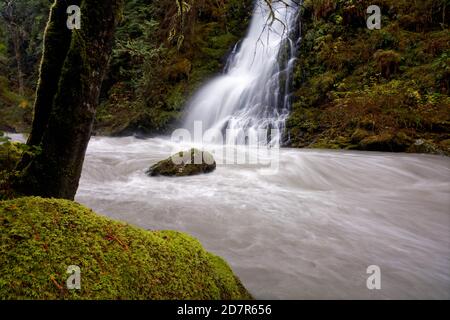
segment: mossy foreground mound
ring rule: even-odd
[[[0,299],[247,299],[251,297],[223,260],[205,251],[199,242],[188,235],[171,231],[150,232],[99,216],[91,210],[71,201],[31,197],[0,202]],[[81,290],[68,290],[66,284],[68,278],[67,269],[71,264],[81,268]]]

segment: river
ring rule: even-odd
[[[212,174],[184,178],[147,177],[144,171],[151,165],[168,156],[175,150],[184,150],[188,146],[179,146],[164,137],[142,140],[131,137],[117,138],[93,137],[89,145],[79,189],[76,200],[100,213],[150,230],[171,229],[187,232],[199,239],[207,249],[225,258],[246,286],[256,298],[269,299],[414,299],[419,298],[450,299],[450,158],[426,155],[283,149],[279,152],[279,168],[277,173],[263,174],[261,167],[254,165],[221,164]],[[367,268],[372,264],[381,268],[381,290],[367,290]],[[220,158],[220,147],[210,146],[206,148]]]

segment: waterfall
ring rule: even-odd
[[[195,123],[201,120],[202,130],[213,132],[211,142],[218,142],[217,136],[225,137],[227,144],[247,144],[249,138],[257,137],[259,143],[266,140],[266,144],[277,145],[281,142],[283,132],[290,108],[290,84],[296,53],[296,41],[298,30],[299,5],[296,0],[278,1],[273,1],[272,7],[274,19],[271,15],[271,11],[264,0],[256,0],[252,21],[246,38],[236,46],[228,60],[223,74],[208,83],[196,93],[188,104],[184,126],[192,131]],[[266,135],[261,139],[261,134]]]

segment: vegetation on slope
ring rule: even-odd
[[[37,78],[39,61],[42,51],[42,45],[43,32],[48,16],[48,11],[51,1],[47,0],[19,0],[15,1],[0,1],[0,129],[21,132],[28,130],[31,123],[32,115],[33,96]]]
[[[122,24],[116,32],[116,40],[109,72],[103,84],[100,106],[97,111],[96,132],[100,134],[125,134],[140,131],[144,133],[155,133],[166,132],[175,125],[181,114],[183,105],[197,87],[207,79],[223,69],[227,54],[245,33],[253,7],[253,0],[223,0],[219,1],[197,0],[187,0],[182,18],[175,0],[126,0]],[[35,90],[42,47],[43,33],[52,0],[16,0],[11,12],[14,19],[12,24],[3,18],[7,3],[0,5],[0,88],[0,129],[27,132],[31,124],[33,94]],[[17,68],[19,62],[22,67],[23,81],[19,79]],[[19,43],[18,50],[20,57],[16,59],[14,44],[16,39]],[[20,82],[24,83],[23,93],[20,93]],[[15,33],[9,32],[10,26],[14,26]]]
[[[448,0],[426,0],[418,1],[396,0],[305,0],[302,9],[302,40],[294,78],[294,103],[288,125],[287,139],[290,146],[303,147],[438,153],[450,154],[449,126],[450,116],[450,53],[449,10]],[[123,25],[118,30],[109,72],[104,83],[95,125],[97,134],[116,135],[134,133],[167,133],[177,126],[187,98],[207,79],[222,70],[227,54],[245,33],[253,5],[252,1],[225,0],[219,1],[187,0],[182,19],[176,1],[126,0]],[[8,32],[9,24],[0,18],[0,129],[14,129],[22,131],[29,125],[31,117],[31,104],[42,37],[37,30],[43,30],[48,12],[49,0],[17,0],[19,7],[26,3],[29,7],[26,15],[16,14],[17,25],[22,26],[15,33]],[[382,8],[382,30],[368,30],[366,26],[367,6],[376,4]],[[25,87],[24,93],[20,94],[13,35],[19,35]]]
[[[288,125],[291,145],[295,147],[337,148],[383,151],[398,151],[440,153],[450,154],[450,33],[448,28],[449,6],[442,0],[409,1],[405,0],[323,0],[317,1],[305,0],[302,16],[303,39],[295,75],[295,101]],[[382,30],[369,30],[366,26],[366,9],[373,4],[380,5],[382,12]]]
[[[0,200],[4,200],[14,198],[16,194],[11,185],[12,179],[16,176],[17,172],[15,169],[20,159],[24,153],[28,153],[30,155],[38,151],[36,148],[30,148],[25,144],[18,142],[11,142],[9,137],[5,137],[3,132],[0,130]]]
[[[199,242],[188,235],[172,231],[147,231],[102,217],[80,205],[66,200],[46,199],[31,197],[0,202],[0,235],[2,244],[0,248],[0,298],[5,299],[247,299],[252,298],[234,275],[228,265],[220,258],[205,251]],[[80,266],[81,272],[81,290],[67,290],[66,281],[69,276],[66,272],[70,265]]]
[[[143,0],[126,1],[124,21],[118,32],[109,75],[104,84],[103,93],[103,102],[98,111],[96,126],[97,132],[102,134],[153,133],[164,133],[176,127],[186,101],[194,91],[208,78],[221,71],[224,67],[227,54],[245,33],[253,5],[252,0],[224,0],[220,1],[192,0],[186,2],[185,15],[182,19],[176,1],[170,0],[155,1]]]

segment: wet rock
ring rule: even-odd
[[[150,176],[174,176],[178,177],[183,176],[189,176],[210,173],[216,169],[216,163],[213,157],[209,152],[199,150],[194,148],[187,151],[183,151],[173,155],[167,159],[161,161],[151,167],[147,170],[146,174]]]
[[[433,142],[423,139],[416,139],[414,143],[408,150],[408,152],[415,153],[419,153],[438,154],[443,154],[443,153]]]
[[[372,151],[395,152],[404,152],[412,145],[413,141],[405,132],[401,132],[401,131],[395,134],[387,132],[376,135],[369,136],[360,141],[359,145],[362,150]]]
[[[363,129],[356,129],[352,135],[351,138],[351,142],[354,143],[358,143],[363,140],[369,136],[370,136],[370,133],[367,131]]]

